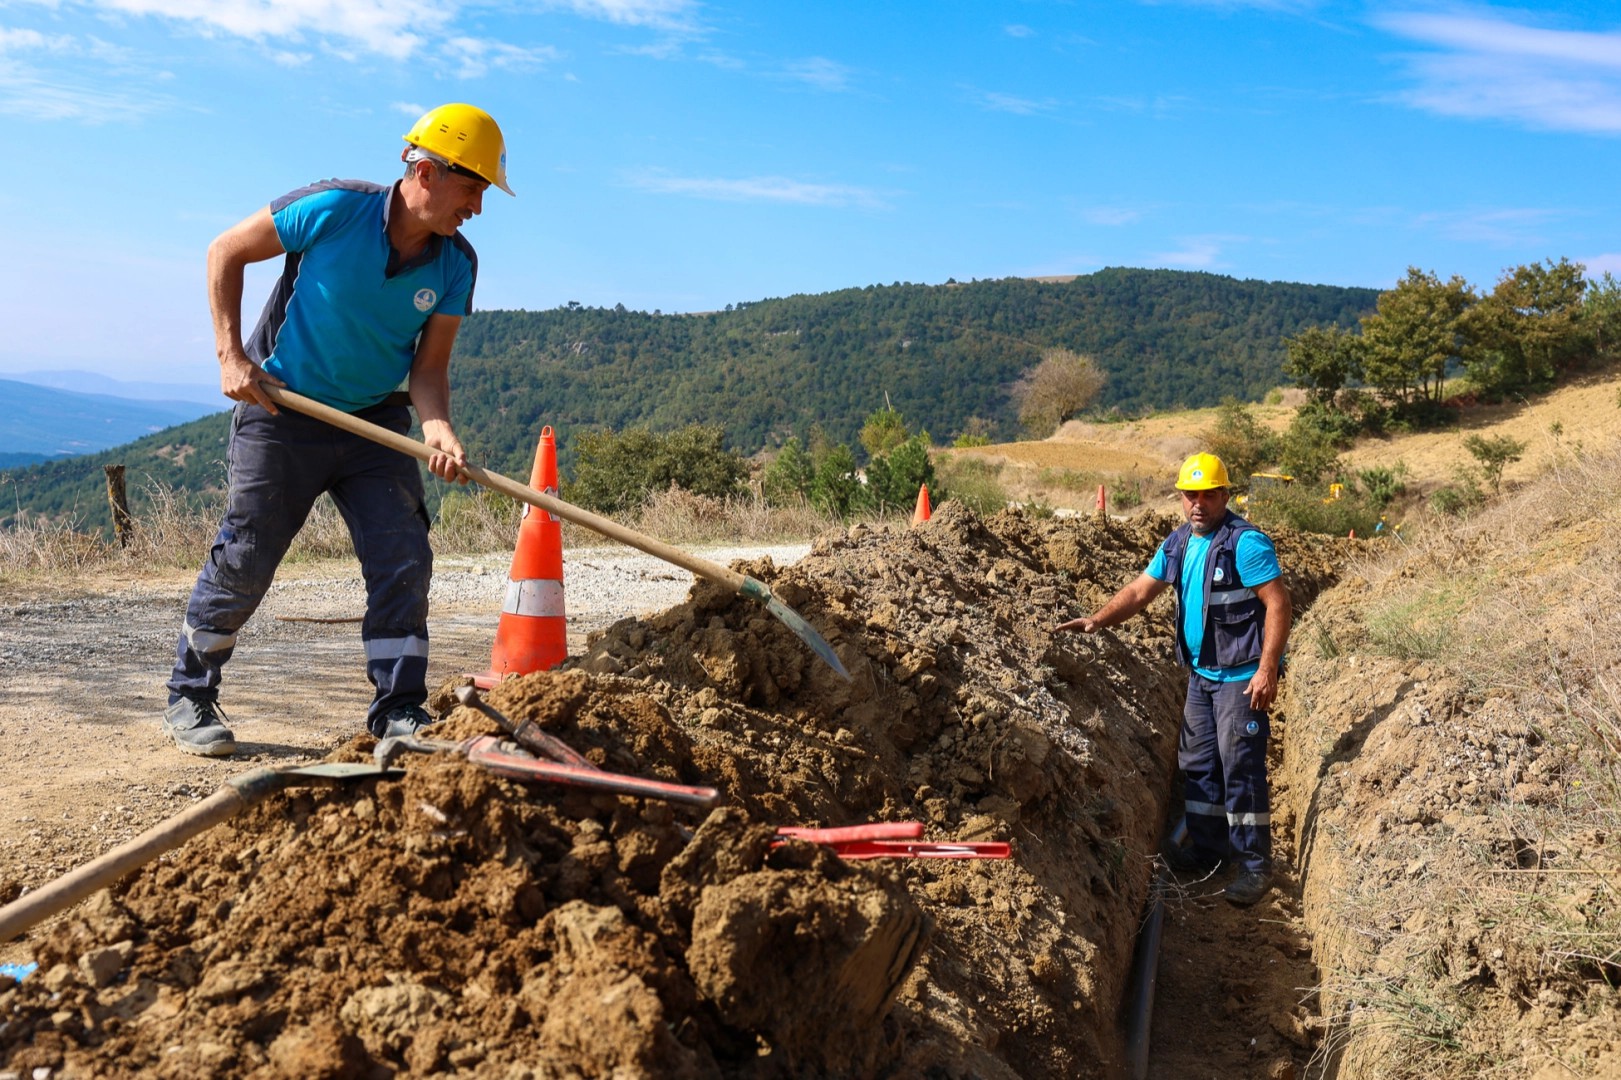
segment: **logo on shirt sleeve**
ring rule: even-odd
[[[414,305],[419,312],[428,312],[434,307],[439,296],[433,289],[423,288],[416,292],[413,299]]]

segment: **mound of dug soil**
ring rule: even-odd
[[[41,972],[0,995],[0,1046],[10,1069],[60,1069],[59,1075],[486,1076],[1110,1076],[1122,1057],[1115,1016],[1166,807],[1183,683],[1170,658],[1167,601],[1117,634],[1053,637],[1050,626],[1090,609],[1141,569],[1173,521],[1034,522],[1006,513],[985,524],[948,504],[925,529],[828,536],[794,567],[745,566],[824,633],[854,677],[842,682],[764,611],[701,582],[685,605],[613,626],[564,670],[505,682],[488,699],[514,719],[532,719],[606,768],[722,788],[727,804],[704,817],[686,808],[505,781],[449,755],[409,758],[404,777],[278,795],[153,864],[47,931],[34,946]],[[777,825],[849,825],[872,820],[924,820],[931,840],[1011,840],[1011,861],[903,860],[851,864],[812,844],[771,845]],[[1287,555],[1298,602],[1317,590],[1332,570]],[[434,733],[458,739],[490,729],[482,716],[457,709]],[[337,756],[362,760],[372,745],[361,738]]]

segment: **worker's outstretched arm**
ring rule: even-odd
[[[1100,629],[1121,623],[1139,612],[1151,603],[1169,584],[1144,572],[1120,590],[1093,615],[1069,621],[1054,628],[1055,632],[1073,630],[1090,634]]]
[[[1265,608],[1262,653],[1257,670],[1247,686],[1251,707],[1259,712],[1268,709],[1276,697],[1280,667],[1288,636],[1292,626],[1292,602],[1288,591],[1280,577],[1256,587],[1252,590]]]
[[[208,295],[221,373],[221,393],[234,400],[259,404],[274,415],[278,410],[260,389],[261,382],[279,387],[285,384],[256,365],[245,353],[241,324],[245,266],[251,263],[268,260],[285,252],[272,220],[269,208],[265,207],[216,237],[208,249],[207,264]]]

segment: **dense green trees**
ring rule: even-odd
[[[574,480],[564,485],[563,498],[589,509],[607,513],[622,512],[640,505],[648,493],[676,487],[699,494],[723,498],[741,493],[749,469],[740,456],[724,447],[724,431],[717,426],[690,425],[668,433],[656,433],[642,426],[616,433],[610,430],[588,432],[578,437]]]
[[[510,476],[528,476],[539,427],[551,423],[559,432],[559,460],[565,477],[575,473],[583,433],[599,430],[669,432],[694,424],[723,428],[726,449],[746,453],[782,446],[796,434],[806,448],[811,427],[820,424],[833,445],[855,446],[865,417],[887,399],[920,428],[994,440],[1014,437],[1019,428],[1010,388],[1052,348],[1091,355],[1107,378],[1095,406],[1127,415],[1150,409],[1214,404],[1226,395],[1255,399],[1279,382],[1285,352],[1280,338],[1314,325],[1350,325],[1373,307],[1376,291],[1235,279],[1211,274],[1113,268],[1063,282],[1008,279],[941,286],[875,286],[738,304],[731,311],[663,316],[613,307],[568,305],[549,311],[482,311],[464,319],[451,372],[457,429],[475,462]],[[111,452],[12,472],[1,515],[23,510],[100,518],[101,462],[127,462],[134,490],[145,475],[188,492],[223,485],[224,415],[149,437]]]

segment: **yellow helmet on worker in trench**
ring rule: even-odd
[[[443,158],[511,195],[515,194],[506,182],[506,149],[500,128],[488,113],[472,105],[453,103],[440,106],[425,113],[403,137],[406,142]]]
[[[1181,467],[1176,485],[1178,489],[1186,491],[1206,490],[1230,487],[1230,482],[1226,467],[1219,457],[1209,453],[1201,452],[1188,457]]]

